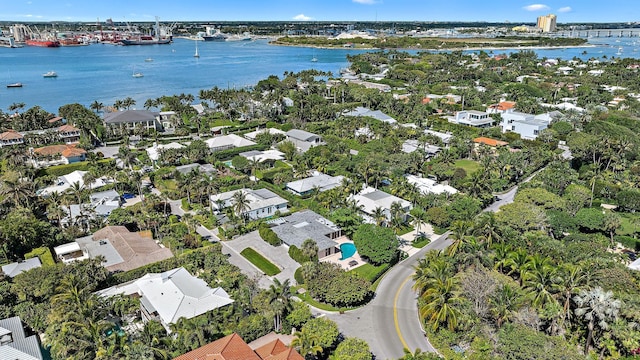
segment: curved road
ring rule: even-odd
[[[330,313],[325,315],[336,322],[344,335],[360,338],[367,341],[376,359],[397,359],[403,356],[403,351],[405,347],[413,351],[419,348],[424,351],[435,351],[425,336],[418,319],[417,302],[417,295],[411,288],[414,282],[411,278],[418,260],[429,250],[437,250],[446,248],[450,243],[446,233],[423,248],[412,256],[393,267],[384,277],[377,289],[375,298],[365,307],[342,314]]]

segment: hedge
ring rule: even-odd
[[[291,258],[300,264],[311,261],[311,259],[303,254],[301,250],[297,247],[295,245],[291,245],[289,248],[288,253]]]
[[[617,242],[621,243],[622,245],[635,251],[640,251],[640,239],[637,239],[630,236],[615,236],[614,240]]]
[[[35,257],[39,258],[43,266],[52,266],[56,264],[50,250],[46,247],[38,247],[40,248],[35,248],[30,252],[24,255],[25,259],[27,259]]]
[[[297,284],[300,285],[304,283],[304,279],[302,275],[301,267],[299,267],[295,270],[294,274],[294,278]]]
[[[280,246],[282,243],[281,239],[275,234],[275,232],[267,226],[263,225],[261,225],[258,230],[259,234],[262,239],[268,243],[273,246]]]
[[[38,176],[49,175],[57,176],[61,176],[66,175],[72,172],[77,170],[81,171],[85,171],[89,170],[89,161],[84,161],[82,162],[53,166],[43,169],[39,170]],[[102,163],[108,163],[115,160],[111,159],[104,159],[97,162]]]

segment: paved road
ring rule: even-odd
[[[417,294],[410,288],[414,285],[411,277],[414,271],[414,267],[420,258],[428,251],[446,248],[450,243],[445,234],[399,264],[393,267],[385,276],[378,286],[375,298],[365,307],[342,314],[330,313],[325,315],[336,322],[343,333],[347,336],[357,337],[367,341],[376,359],[397,359],[403,356],[403,349],[406,347],[413,351],[418,348],[424,351],[435,351],[425,336],[420,326],[417,307]]]

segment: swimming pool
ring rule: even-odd
[[[344,260],[349,258],[353,256],[356,252],[356,248],[354,244],[352,243],[344,243],[340,245],[342,256],[340,260]]]

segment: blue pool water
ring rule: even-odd
[[[355,244],[351,243],[344,243],[340,245],[340,247],[342,255],[341,260],[343,260],[347,259],[351,257],[355,254],[356,250]]]

